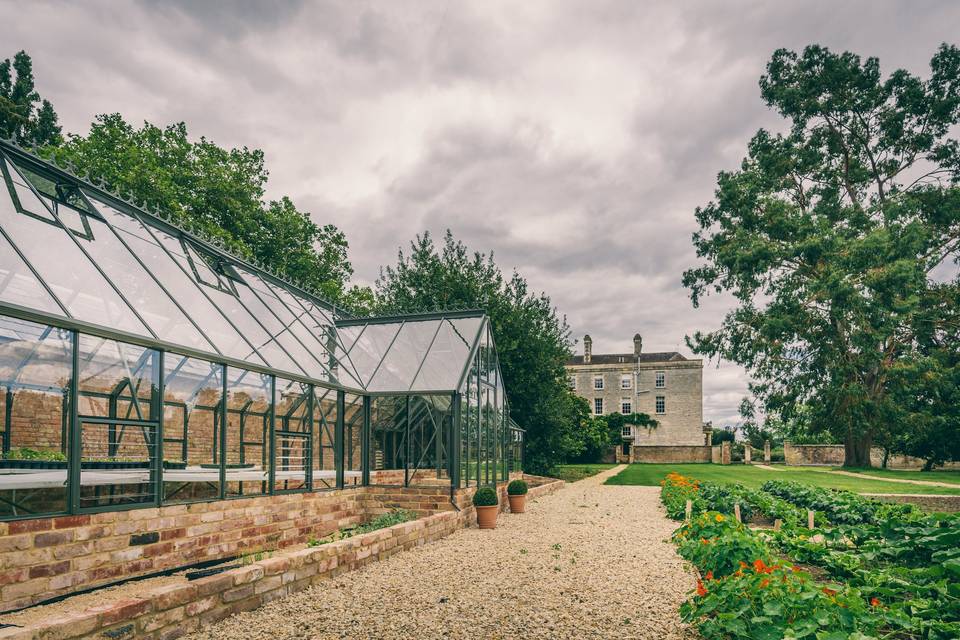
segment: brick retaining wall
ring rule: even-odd
[[[271,601],[376,561],[384,560],[395,553],[446,537],[460,528],[475,525],[475,511],[472,506],[459,511],[444,511],[363,535],[315,547],[279,552],[268,558],[249,565],[190,582],[156,587],[145,592],[141,597],[123,600],[91,608],[26,628],[0,629],[0,640],[23,640],[84,638],[102,640],[126,640],[137,638],[156,640],[171,640],[239,612],[253,610]],[[530,500],[545,495],[563,487],[562,481],[531,477]],[[468,500],[476,488],[458,490],[457,501]],[[504,484],[501,488],[501,512],[507,508]]]

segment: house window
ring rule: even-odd
[[[604,380],[602,376],[594,376],[594,389],[600,390],[604,389]]]
[[[603,398],[594,398],[594,415],[603,415]]]
[[[632,401],[628,398],[622,398],[621,401],[621,413],[625,415],[632,413]]]
[[[630,425],[624,425],[622,428],[622,436],[625,437],[632,437],[632,426]]]
[[[657,371],[655,374],[655,388],[665,388],[665,371]]]
[[[632,377],[629,373],[621,376],[621,389],[632,389]]]
[[[665,414],[665,396],[656,396],[655,403],[655,408],[656,414]]]
[[[568,384],[570,389],[576,389],[576,375],[570,375],[568,378]]]

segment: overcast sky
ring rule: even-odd
[[[886,73],[899,66],[926,75],[928,61],[941,41],[960,41],[960,2],[748,2],[546,1],[216,2],[212,1],[58,2],[0,0],[1,58],[25,48],[32,56],[39,91],[54,103],[66,131],[85,133],[95,114],[119,111],[129,122],[186,122],[192,134],[224,145],[262,148],[271,174],[269,196],[289,195],[319,223],[334,223],[347,233],[356,282],[369,285],[416,233],[450,229],[472,249],[494,252],[503,270],[518,269],[535,289],[547,291],[578,337],[591,333],[595,352],[631,351],[633,333],[643,334],[645,350],[681,350],[685,334],[717,327],[730,302],[718,297],[693,310],[680,275],[696,262],[690,239],[695,207],[711,200],[717,171],[736,168],[757,128],[782,126],[760,100],[757,82],[772,51],[815,43],[879,57]],[[736,365],[708,363],[704,370],[705,418],[721,425],[734,422],[748,379]]]

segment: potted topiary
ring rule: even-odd
[[[528,484],[523,480],[517,479],[512,481],[508,484],[507,491],[510,508],[511,513],[523,513],[525,509],[526,495],[528,491]]]
[[[496,525],[496,521],[499,509],[498,504],[498,498],[496,490],[490,487],[482,487],[477,489],[473,496],[473,504],[476,510],[478,527],[481,529],[494,529]]]

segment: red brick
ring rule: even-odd
[[[8,534],[13,535],[18,533],[44,531],[52,529],[52,521],[48,518],[43,519],[37,519],[14,521],[8,523]]]
[[[65,544],[74,540],[74,532],[70,530],[61,531],[42,533],[37,534],[34,539],[34,547],[41,547],[56,546]]]
[[[173,539],[181,538],[185,537],[186,533],[186,529],[182,527],[180,528],[166,530],[161,532],[161,541],[165,541]]]
[[[29,568],[29,578],[49,577],[69,572],[71,565],[69,561],[64,561],[60,562],[41,565],[36,565]]]
[[[128,599],[88,609],[88,612],[95,612],[101,615],[101,624],[105,627],[132,620],[151,611],[151,603],[149,600],[137,599]]]
[[[198,592],[198,588],[193,584],[174,584],[157,588],[151,591],[148,596],[153,602],[155,611],[162,611],[190,603],[196,599]]]
[[[73,516],[69,516],[57,517],[53,519],[53,529],[59,529],[70,528],[84,526],[89,524],[91,520],[91,515],[75,515]]]

